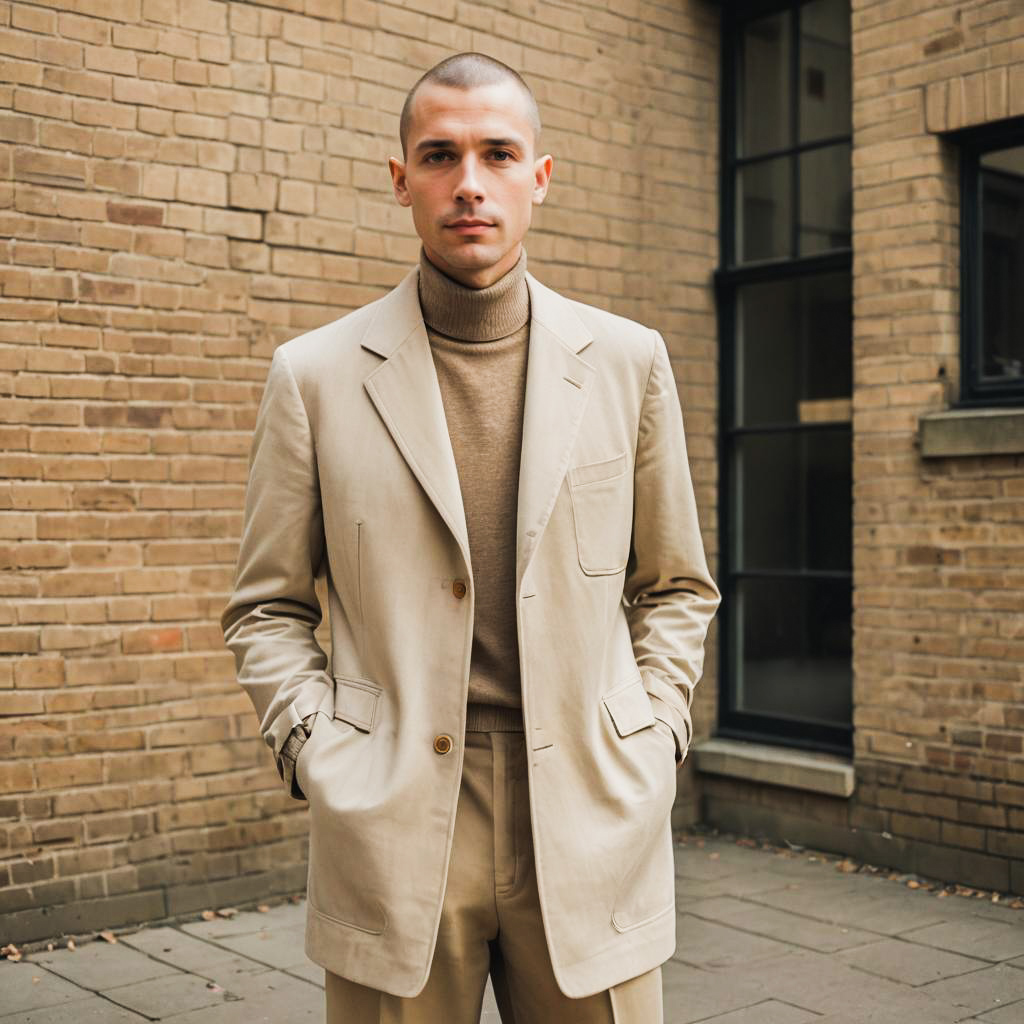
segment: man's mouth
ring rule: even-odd
[[[478,219],[470,218],[456,220],[446,226],[458,234],[465,235],[473,235],[482,233],[494,226],[492,223]]]

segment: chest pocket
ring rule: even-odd
[[[568,472],[568,481],[579,561],[582,571],[589,575],[611,575],[625,570],[628,558],[632,531],[633,496],[631,476],[628,472],[628,460],[625,452],[613,458],[570,468]]]

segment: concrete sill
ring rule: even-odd
[[[712,738],[693,744],[690,754],[694,759],[697,771],[707,774],[724,775],[751,781],[804,790],[846,798],[854,794],[855,776],[853,765],[842,757],[732,739]]]
[[[919,419],[919,439],[921,455],[925,457],[1024,453],[1024,407],[1015,408],[956,409],[922,415]]]

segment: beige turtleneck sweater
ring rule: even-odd
[[[460,482],[469,540],[475,598],[467,725],[469,731],[514,731],[522,729],[515,586],[517,505],[528,348],[530,307],[524,248],[516,265],[494,283],[482,289],[470,288],[447,276],[431,263],[421,245],[419,267],[419,297],[436,370]]]

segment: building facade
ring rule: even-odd
[[[679,779],[678,822],[708,822],[989,888],[1024,892],[1024,380],[1020,282],[1024,276],[1024,16],[1004,0],[937,5],[918,0],[583,2],[384,0],[47,0],[0,3],[0,380],[2,607],[0,634],[0,940],[25,941],[167,917],[304,887],[306,810],[284,792],[217,624],[232,581],[254,417],[273,347],[385,293],[416,260],[419,243],[386,174],[404,94],[424,69],[454,51],[483,50],[523,71],[539,100],[554,179],[526,242],[530,270],[551,287],[659,328],[673,354],[708,557],[725,596],[694,703],[695,743]]]

